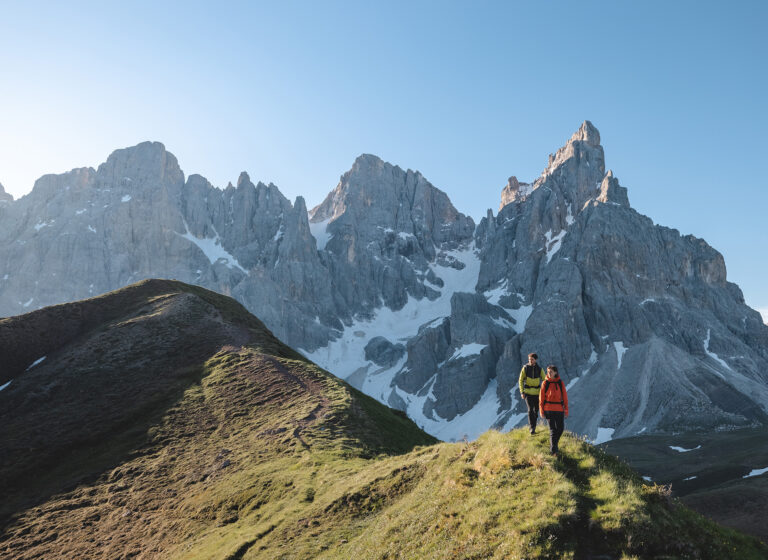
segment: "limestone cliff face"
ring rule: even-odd
[[[354,163],[350,171],[344,174],[336,188],[311,213],[311,222],[324,229],[324,235],[328,240],[324,247],[325,262],[338,280],[336,286],[346,308],[355,313],[371,314],[381,305],[396,309],[402,308],[410,297],[418,299],[436,297],[437,293],[426,279],[434,280],[428,266],[440,253],[470,243],[475,228],[472,219],[459,213],[451,203],[446,194],[432,186],[420,173],[393,166],[372,155],[361,155]],[[355,282],[343,282],[345,278]]]
[[[515,387],[523,356],[532,351],[559,365],[572,389],[572,426],[580,432],[595,435],[599,428],[614,430],[614,436],[628,436],[643,431],[675,431],[684,419],[704,428],[765,423],[768,397],[765,389],[768,337],[757,312],[747,307],[737,286],[727,282],[723,257],[702,240],[659,226],[630,208],[626,190],[605,166],[598,132],[587,122],[553,157],[525,202],[505,205],[496,218],[485,218],[478,228],[482,265],[477,290],[500,290],[499,305],[512,311],[524,308],[530,313],[506,344],[496,369],[501,407],[515,406]]]
[[[255,183],[243,172],[235,185],[219,190],[198,174],[185,178],[175,158],[161,144],[148,142],[114,152],[97,170],[86,168],[40,178],[30,194],[15,201],[0,188],[0,314],[8,316],[101,293],[150,277],[174,278],[232,295],[263,320],[276,335],[334,373],[382,401],[402,409],[428,431],[446,439],[472,437],[491,426],[507,428],[525,420],[516,382],[526,353],[536,351],[544,363],[556,363],[569,386],[572,404],[570,427],[591,437],[612,429],[614,436],[680,430],[682,418],[688,428],[723,428],[768,422],[768,330],[757,312],[746,306],[739,288],[727,281],[723,257],[704,241],[655,224],[631,208],[626,190],[606,166],[599,131],[587,121],[551,156],[543,173],[529,184],[510,176],[496,217],[490,210],[477,226],[418,172],[398,168],[371,155],[361,155],[321,204],[308,212],[302,196],[290,203],[273,184]]]

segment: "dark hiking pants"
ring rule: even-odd
[[[558,444],[561,436],[564,430],[564,412],[560,411],[546,411],[545,416],[548,420],[550,432],[550,451],[554,453],[558,451]]]
[[[529,395],[525,394],[525,399],[528,409],[528,416],[529,426],[532,434],[535,430],[538,418],[539,406],[539,395]]]

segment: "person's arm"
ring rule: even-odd
[[[539,409],[540,415],[543,419],[545,416],[545,412],[543,408],[543,406],[545,399],[545,384],[546,383],[542,382],[539,392]]]
[[[568,417],[569,412],[567,390],[566,392],[565,384],[561,382],[563,396],[564,408],[564,417]]]
[[[525,395],[524,391],[525,385],[525,366],[523,366],[520,373],[519,380],[519,388],[521,396],[523,399]]]

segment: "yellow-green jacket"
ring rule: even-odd
[[[544,370],[538,364],[532,367],[539,369],[539,375],[535,377],[528,377],[526,374],[526,367],[530,367],[526,364],[521,370],[519,380],[520,392],[526,395],[537,396],[538,397],[541,385],[546,377]]]

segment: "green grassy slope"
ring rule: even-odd
[[[218,559],[401,558],[767,558],[768,549],[754,539],[715,525],[680,505],[660,487],[645,484],[628,466],[566,433],[562,442],[563,458],[554,459],[546,453],[546,435],[489,432],[473,443],[439,444],[404,417],[366,397],[280,344],[261,324],[231,299],[174,282],[147,282],[117,292],[119,299],[101,298],[103,319],[68,335],[56,332],[55,320],[66,326],[66,306],[57,306],[52,317],[30,314],[63,344],[47,346],[47,360],[29,371],[16,372],[11,385],[0,394],[0,548],[1,558],[214,558]],[[13,333],[29,316],[0,321],[0,351],[15,352],[4,340],[23,346],[27,339]],[[32,361],[41,352],[23,347]]]

